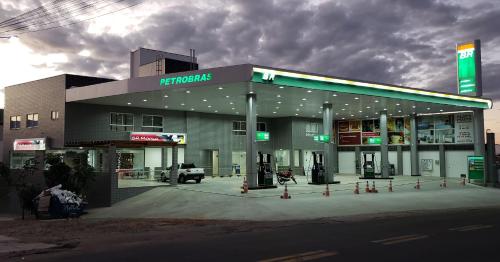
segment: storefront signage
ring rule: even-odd
[[[468,167],[468,175],[469,179],[484,179],[484,157],[482,156],[469,156],[467,157]]]
[[[313,140],[316,142],[329,143],[330,141],[330,135],[315,135],[314,137],[313,135]]]
[[[44,138],[32,138],[28,139],[15,139],[13,146],[14,151],[39,151],[46,150],[46,139]]]
[[[181,76],[161,78],[160,81],[160,86],[167,86],[183,84],[206,82],[212,80],[212,73],[204,73],[202,74],[197,74]]]
[[[259,131],[257,131],[256,134],[256,141],[268,141],[270,140],[270,136],[269,132]]]
[[[186,134],[184,133],[171,133],[151,132],[131,132],[130,135],[130,140],[133,141],[139,141],[144,142],[148,141],[161,142],[176,142],[179,144],[186,144]]]
[[[477,89],[476,66],[476,57],[477,53],[474,42],[468,42],[470,43],[461,44],[457,45],[457,74],[458,86],[459,94],[470,94],[475,95]]]

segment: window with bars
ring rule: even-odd
[[[55,120],[59,119],[59,112],[57,111],[51,111],[51,120]]]
[[[143,115],[142,120],[142,131],[149,132],[163,132],[163,116],[153,115]]]
[[[133,114],[127,113],[110,113],[110,130],[113,131],[133,131],[134,123],[134,119]]]
[[[21,116],[11,116],[10,119],[10,129],[19,129],[21,126]]]
[[[26,125],[27,128],[31,128],[38,127],[39,121],[39,117],[38,113],[34,113],[30,114],[27,114],[27,118]]]

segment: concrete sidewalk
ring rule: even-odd
[[[42,252],[58,247],[59,246],[55,244],[51,244],[35,242],[28,243],[22,242],[15,238],[0,235],[0,257],[7,256],[12,256],[22,254],[30,254]]]
[[[200,184],[187,184],[174,187],[160,187],[118,203],[112,207],[95,209],[90,210],[86,218],[178,218],[201,219],[258,220],[291,220],[324,218],[412,211],[449,209],[494,206],[500,206],[500,190],[491,188],[485,188],[469,184],[462,186],[459,179],[448,179],[448,188],[440,188],[441,179],[436,177],[416,177],[402,176],[396,177],[392,180],[394,192],[387,192],[389,180],[368,180],[371,188],[372,181],[376,183],[379,193],[364,193],[366,180],[361,180],[352,175],[340,175],[335,178],[342,183],[329,186],[333,196],[327,198],[322,195],[325,189],[325,185],[308,185],[305,177],[298,177],[298,184],[288,184],[288,190],[293,199],[285,200],[279,198],[283,191],[283,185],[276,189],[256,190],[251,191],[247,194],[240,194],[243,177],[221,178],[207,178]],[[360,182],[360,195],[353,194],[354,184]],[[421,183],[421,191],[414,188],[418,178]]]

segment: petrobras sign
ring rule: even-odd
[[[31,138],[27,139],[15,139],[13,143],[13,147],[14,151],[41,151],[46,150],[46,138]]]
[[[186,134],[184,133],[172,133],[152,132],[131,132],[130,135],[130,140],[133,141],[137,141],[146,142],[150,141],[157,142],[175,142],[178,144],[186,144]]]
[[[457,74],[458,90],[459,94],[464,94],[471,95],[475,96],[478,87],[477,82],[478,84],[477,67],[477,59],[478,51],[476,46],[476,42],[470,42],[462,44],[458,44],[456,48],[457,70]]]
[[[168,86],[186,84],[194,83],[207,82],[211,80],[212,80],[212,73],[208,72],[209,73],[194,74],[182,76],[171,77],[167,77],[161,78],[159,82],[160,86]]]

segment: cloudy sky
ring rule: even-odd
[[[300,0],[204,0],[169,1],[165,0],[145,0],[142,5],[79,24],[47,31],[20,35],[14,38],[0,40],[0,73],[0,87],[63,73],[104,76],[120,79],[128,78],[128,52],[141,46],[173,52],[188,54],[190,48],[196,48],[200,67],[209,67],[242,63],[250,63],[315,72],[350,78],[395,84],[441,91],[456,92],[455,43],[480,38],[482,43],[483,77],[484,95],[500,101],[500,33],[500,2],[496,0],[435,0],[371,0],[304,1]],[[32,9],[49,0],[1,0],[0,5],[0,20],[4,20]],[[486,127],[500,133],[500,118],[494,117],[500,112],[494,108],[486,113]]]

